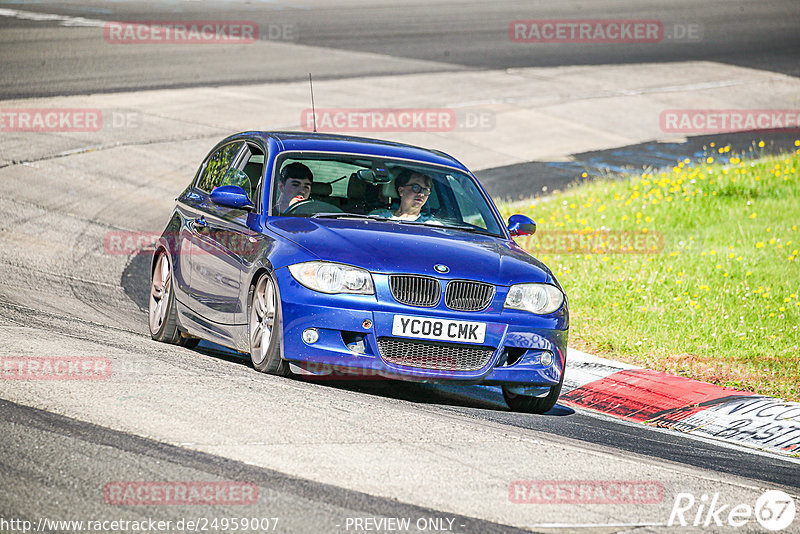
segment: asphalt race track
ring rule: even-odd
[[[664,107],[707,107],[797,108],[800,44],[800,5],[796,2],[559,2],[536,7],[529,2],[364,2],[194,1],[165,0],[160,2],[0,2],[0,109],[94,107],[129,121],[93,133],[0,132],[0,358],[66,356],[97,358],[111,365],[106,381],[0,381],[0,533],[16,532],[25,520],[43,532],[148,531],[53,524],[51,520],[171,521],[168,532],[196,531],[185,523],[218,521],[206,531],[234,531],[219,521],[245,517],[266,521],[251,531],[304,532],[429,531],[448,532],[681,532],[680,526],[667,526],[677,495],[716,496],[727,506],[754,505],[766,489],[800,495],[800,461],[625,422],[560,405],[542,417],[508,412],[499,390],[382,382],[319,382],[262,375],[254,371],[245,356],[206,343],[194,350],[155,343],[148,334],[149,249],[121,251],[109,246],[110,232],[149,235],[162,229],[175,199],[211,146],[227,134],[250,128],[298,129],[298,112],[307,106],[306,73],[315,72],[315,91],[334,106],[383,106],[414,107],[446,105],[448,96],[493,112],[494,129],[467,133],[374,133],[370,135],[445,149],[475,168],[496,197],[563,187],[582,162],[616,167],[662,164],[693,155],[711,138],[746,143],[747,135],[676,139],[618,113],[620,109],[643,109],[645,98],[662,99]],[[601,46],[557,45],[533,49],[508,40],[509,21],[531,19],[653,19],[703,30],[699,40]],[[101,36],[105,20],[256,20],[263,37],[251,45],[202,46],[110,45]],[[514,489],[519,481],[636,482],[661,489],[660,497],[648,502],[515,503]],[[184,485],[201,482],[258,487],[255,501],[132,505],[115,501],[110,491],[126,482]],[[526,147],[521,106],[530,104],[575,106],[547,116],[553,135],[533,148]],[[764,532],[753,516],[741,527],[696,527],[696,531]],[[791,145],[796,135],[763,134],[775,150]],[[620,123],[619,130],[599,130],[601,123]],[[521,145],[497,142],[505,134]],[[575,137],[563,142],[558,127]],[[786,532],[800,530],[798,518]]]
[[[797,29],[800,7],[790,0],[762,3],[737,1],[699,4],[690,0],[667,2],[624,1],[594,2],[567,1],[531,7],[529,1],[493,2],[410,2],[400,7],[389,1],[331,3],[323,0],[297,2],[263,1],[241,2],[220,1],[90,2],[3,2],[7,8],[100,20],[251,20],[257,22],[262,32],[260,46],[238,51],[234,62],[225,50],[208,51],[200,57],[185,49],[106,47],[98,49],[88,37],[92,29],[13,18],[3,20],[3,79],[0,85],[0,97],[9,98],[137,89],[304,80],[310,70],[320,79],[465,69],[488,69],[548,66],[626,64],[705,60],[799,75],[800,38]],[[656,47],[640,44],[616,44],[604,47],[579,47],[560,43],[531,53],[530,48],[513,43],[508,38],[508,22],[519,19],[559,19],[563,18],[663,20],[666,25],[696,25],[701,42],[677,39]],[[364,54],[363,61],[342,61],[335,51],[349,51]]]

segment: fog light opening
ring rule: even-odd
[[[308,344],[313,344],[317,342],[319,338],[319,334],[317,328],[308,328],[303,331],[302,336],[303,340]]]
[[[365,354],[366,352],[365,334],[356,332],[341,331],[342,338],[345,345],[349,350],[357,354]]]
[[[523,348],[511,347],[506,347],[498,362],[498,366],[511,366],[518,362],[522,357],[525,353],[527,349]]]
[[[541,355],[540,359],[540,363],[544,366],[547,367],[551,365],[553,362],[553,354],[550,352],[545,352]]]

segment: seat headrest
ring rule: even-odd
[[[354,173],[349,178],[347,193],[348,198],[353,199],[364,199],[366,192],[366,183],[361,179]]]
[[[311,194],[315,196],[329,196],[332,192],[332,187],[330,183],[314,182],[313,181],[311,189]]]

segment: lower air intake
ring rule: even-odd
[[[387,362],[398,365],[426,369],[460,371],[476,371],[486,366],[494,352],[494,348],[471,345],[441,343],[422,341],[416,341],[394,338],[378,338],[378,345],[381,356]]]

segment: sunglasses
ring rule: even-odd
[[[416,194],[421,192],[426,195],[430,195],[432,191],[432,189],[427,187],[424,187],[418,184],[411,184],[406,186],[406,187],[410,187],[412,191]]]

